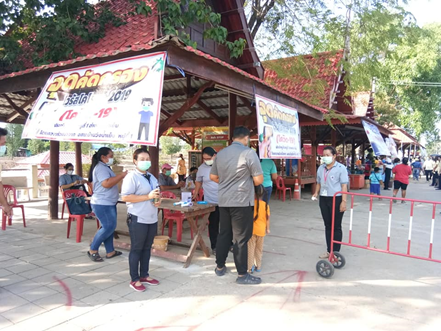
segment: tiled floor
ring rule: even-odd
[[[198,251],[192,265],[184,270],[181,263],[152,257],[150,273],[162,283],[142,293],[134,292],[129,286],[127,251],[120,257],[95,264],[86,257],[88,243],[96,229],[92,221],[86,224],[82,243],[75,243],[75,238],[66,239],[66,220],[48,221],[43,218],[47,211],[45,202],[26,203],[27,228],[23,228],[18,219],[13,225],[0,233],[0,329],[9,331],[26,330],[76,331],[151,330],[236,330],[243,329],[266,330],[290,330],[301,328],[332,330],[357,330],[430,331],[441,330],[439,311],[441,304],[441,265],[434,263],[369,252],[352,248],[343,248],[348,263],[343,270],[337,270],[333,278],[328,280],[319,277],[315,271],[317,256],[324,251],[323,226],[317,204],[306,200],[299,202],[271,201],[271,234],[265,239],[262,284],[249,287],[236,285],[234,265],[229,257],[227,276],[214,277],[214,257],[204,258]],[[385,224],[382,220],[387,213],[387,205],[376,201],[372,241],[374,245],[383,245]],[[416,216],[414,221],[415,233],[414,249],[424,251],[429,233],[428,228],[419,224],[423,219]],[[403,233],[403,242],[407,240],[408,205],[397,210],[397,233]],[[410,196],[433,198],[433,191],[421,182],[416,190],[409,192]],[[441,259],[441,226],[435,232],[435,255]],[[358,227],[354,225],[354,238],[365,238],[366,228],[364,223]],[[367,209],[367,201],[361,201],[356,206]],[[376,230],[382,235],[376,237]]]

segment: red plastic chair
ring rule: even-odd
[[[292,192],[291,188],[287,188],[285,185],[284,179],[280,176],[278,176],[276,182],[276,184],[278,197],[279,201],[282,194],[283,195],[283,199],[282,201],[284,202],[286,198],[286,192],[289,191],[289,196],[291,201],[292,197]]]
[[[173,223],[176,222],[177,226],[177,241],[180,242],[182,241],[183,225],[183,221],[185,220],[185,216],[182,212],[172,211],[167,209],[163,209],[163,218],[162,231],[162,235],[164,235],[165,225],[168,223],[169,226],[168,235],[171,238],[173,234]],[[161,197],[171,199],[177,199],[174,193],[167,191],[163,191],[165,192],[161,192]],[[193,229],[189,229],[191,230],[191,237],[193,240]]]
[[[26,226],[24,209],[24,205],[19,205],[17,200],[16,193],[16,189],[14,186],[10,185],[3,185],[3,193],[10,206],[12,209],[17,208],[21,208],[22,212],[23,224],[25,228]],[[6,214],[1,207],[2,211],[2,230],[6,230],[6,222],[7,216]],[[13,202],[14,203],[10,204],[7,197],[11,194],[13,198]],[[12,215],[8,220],[8,225],[11,226],[12,224]]]
[[[70,190],[67,190],[62,192],[63,200],[66,206],[67,210],[69,214],[67,232],[67,238],[69,238],[70,234],[71,225],[72,221],[77,221],[76,241],[77,243],[81,242],[81,237],[83,233],[83,228],[84,220],[86,216],[86,214],[82,215],[72,215],[70,212],[69,207],[66,201],[66,197],[71,197],[72,195],[76,197],[87,197],[86,193],[82,190],[74,189]],[[96,219],[97,224],[97,228],[98,230],[100,226],[98,218]]]

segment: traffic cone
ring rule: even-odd
[[[294,200],[298,200],[302,199],[300,197],[300,187],[298,181],[298,179],[295,180],[294,195]]]

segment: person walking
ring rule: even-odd
[[[395,176],[394,180],[394,184],[393,197],[396,197],[399,190],[401,189],[401,194],[402,198],[406,198],[406,193],[409,182],[409,177],[412,173],[412,169],[411,168],[408,164],[408,159],[409,158],[405,157],[402,159],[402,163],[394,167],[393,172]],[[393,200],[395,204],[398,201],[394,200]],[[406,201],[402,201],[403,204]]]
[[[264,239],[265,235],[270,233],[270,210],[268,205],[265,200],[266,191],[262,185],[258,185],[260,186],[255,186],[255,196],[254,215],[253,234],[251,238],[248,242],[248,273],[261,272]]]
[[[103,242],[107,253],[105,258],[112,258],[120,255],[123,253],[114,249],[113,238],[113,234],[116,228],[117,222],[117,211],[116,206],[119,196],[118,187],[118,183],[126,177],[127,171],[121,173],[117,175],[109,168],[113,163],[113,151],[107,147],[102,147],[93,156],[88,178],[93,184],[93,194],[91,198],[91,204],[92,210],[100,222],[101,227],[96,233],[90,246],[90,250],[87,253],[91,260],[95,262],[103,262],[102,258],[99,254],[99,247]]]
[[[273,183],[277,180],[278,175],[277,174],[277,169],[275,164],[273,160],[269,159],[262,159],[261,161],[261,165],[263,173],[263,186],[265,189],[266,193],[263,198],[266,204],[267,203],[268,204],[271,197],[273,187]]]
[[[390,156],[385,156],[382,161],[385,166],[385,170],[384,175],[385,173],[384,182],[384,190],[389,190],[391,176],[393,167],[393,164]]]
[[[419,158],[411,164],[411,166],[413,170],[413,180],[415,180],[419,181],[419,179],[422,167],[421,161]]]
[[[372,195],[376,195],[380,196],[381,194],[381,184],[382,180],[380,174],[380,169],[377,167],[376,166],[370,176],[370,194]]]
[[[13,215],[12,210],[12,208],[8,203],[7,199],[4,194],[4,190],[3,185],[1,181],[1,175],[0,178],[0,205],[2,209],[6,216],[10,217]],[[6,152],[6,137],[8,133],[8,132],[5,128],[0,128],[0,156],[4,156]]]
[[[185,181],[186,176],[187,172],[186,163],[182,153],[181,155],[180,153],[179,158],[177,164],[177,173],[179,178],[178,181]]]
[[[160,282],[149,276],[149,266],[152,244],[157,233],[158,213],[158,208],[161,202],[157,179],[152,174],[147,171],[151,166],[151,161],[149,152],[146,149],[140,148],[134,151],[133,156],[133,161],[136,167],[135,171],[131,172],[124,178],[121,191],[122,199],[127,204],[127,223],[129,230],[131,246],[129,256],[129,265],[131,281],[129,286],[137,292],[142,292],[146,290],[145,285],[156,286]]]
[[[260,284],[262,280],[247,273],[248,247],[248,242],[252,235],[253,229],[254,186],[263,184],[263,174],[259,159],[255,151],[249,148],[250,132],[246,127],[241,126],[235,128],[232,135],[233,141],[230,146],[220,151],[214,161],[210,175],[212,181],[219,183],[219,197],[220,229],[216,249],[216,264],[215,273],[219,276],[225,275],[226,271],[225,265],[232,240],[233,242],[233,255],[238,274],[236,281],[239,284]]]
[[[202,151],[203,164],[199,166],[196,177],[195,187],[193,197],[194,201],[198,198],[200,189],[203,188],[203,200],[209,203],[216,205],[215,211],[211,212],[209,216],[209,222],[208,229],[211,247],[213,255],[216,255],[216,248],[219,232],[219,217],[218,192],[219,184],[210,179],[210,174],[214,160],[216,157],[216,151],[211,147],[205,147]]]
[[[430,186],[438,187],[439,178],[439,174],[440,168],[439,158],[437,157],[435,157],[435,161],[434,165],[433,170],[432,184]]]
[[[325,233],[327,248],[327,252],[318,257],[324,259],[328,258],[331,250],[331,241],[334,193],[339,192],[348,192],[349,177],[346,167],[342,164],[336,161],[336,149],[332,146],[325,146],[323,153],[323,163],[319,168],[317,172],[317,180],[316,191],[312,197],[316,199],[319,195],[319,204],[325,227]],[[347,195],[343,193],[339,193],[335,198],[334,229],[334,240],[338,241],[342,241],[343,236],[342,227],[342,221],[344,213],[346,210]],[[333,251],[340,252],[341,244],[333,244]]]
[[[434,162],[432,158],[428,157],[424,160],[423,167],[426,177],[426,181],[428,182],[432,179],[433,173]]]

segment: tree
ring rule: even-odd
[[[7,155],[13,157],[17,151],[20,147],[26,147],[26,141],[22,139],[21,138],[24,127],[23,125],[19,124],[7,124],[5,129],[9,132],[8,133],[6,141],[7,151]]]
[[[34,155],[41,153],[50,149],[50,145],[49,142],[42,140],[37,139],[33,139],[28,141],[28,148],[33,156]]]
[[[161,137],[160,138],[160,147],[163,153],[171,156],[181,151],[182,147],[180,144],[180,139],[175,137],[163,136]]]

